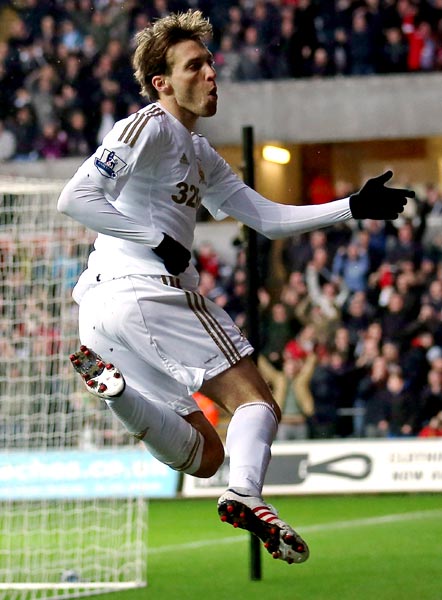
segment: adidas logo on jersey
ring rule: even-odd
[[[189,162],[187,157],[185,153],[183,153],[180,159],[180,164],[189,165]]]

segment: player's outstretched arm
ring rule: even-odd
[[[268,200],[249,187],[244,187],[225,200],[220,207],[222,211],[259,232],[270,239],[277,239],[326,227],[352,219],[368,219],[389,220],[396,219],[406,206],[407,198],[414,197],[414,192],[406,189],[388,188],[384,185],[391,177],[393,173],[389,172],[367,181],[358,193],[354,194],[350,197],[319,205],[296,206],[281,204]]]
[[[407,202],[407,199],[415,197],[415,192],[407,189],[393,188],[386,187],[385,183],[390,180],[393,174],[392,171],[386,171],[385,173],[376,177],[369,179],[363,186],[360,191],[350,196],[349,203],[352,216],[356,219],[394,220],[402,213]]]

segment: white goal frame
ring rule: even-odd
[[[87,391],[69,364],[69,355],[78,346],[77,309],[71,297],[72,282],[84,267],[95,236],[80,225],[56,211],[56,202],[65,181],[0,177],[0,257],[2,272],[0,283],[1,310],[0,421],[0,486],[7,480],[8,460],[32,461],[33,453],[44,451],[49,457],[55,450],[58,456],[66,450],[84,452],[88,456],[105,448],[116,450],[134,448],[135,443],[116,420]],[[94,496],[93,489],[89,497],[58,497],[0,498],[0,600],[22,600],[67,599],[146,586],[147,552],[146,536],[148,500],[140,494],[129,498]]]

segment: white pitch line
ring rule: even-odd
[[[438,516],[442,517],[442,510],[434,509],[436,510],[420,511],[398,514],[393,514],[367,518],[333,522],[307,526],[298,528],[303,533],[318,532],[365,526],[379,525],[419,519],[433,518]],[[239,542],[243,542],[249,538],[245,535],[236,535],[222,538],[194,541],[181,544],[162,546],[148,549],[148,554],[152,555],[183,550],[201,549],[207,546],[229,544]]]

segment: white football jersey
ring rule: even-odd
[[[96,189],[101,189],[109,202],[121,213],[152,231],[151,246],[155,246],[162,240],[162,233],[166,233],[190,250],[193,242],[197,208],[203,204],[216,219],[226,216],[219,210],[220,204],[246,186],[203,136],[190,132],[159,104],[155,103],[116,123],[95,153],[82,164],[73,179]],[[146,244],[99,233],[89,260],[89,274],[93,279],[100,276],[100,280],[131,274],[168,274],[163,262]],[[197,274],[191,264],[186,272],[187,278],[194,281]],[[97,212],[97,225],[99,219],[106,220],[106,213]]]
[[[203,204],[217,220],[229,215],[271,239],[297,234],[328,226],[352,218],[348,197],[323,205],[294,206],[270,201],[247,186],[202,136],[188,131],[181,122],[163,108],[160,103],[154,103],[127,118],[117,122],[94,154],[84,162],[61,193],[58,203],[59,210],[98,232],[94,250],[90,256],[88,266],[74,292],[77,302],[89,284],[128,275],[169,275],[163,262],[152,250],[162,242],[164,232],[191,251],[198,207]],[[188,288],[198,286],[198,273],[191,263],[180,277],[182,285]]]

